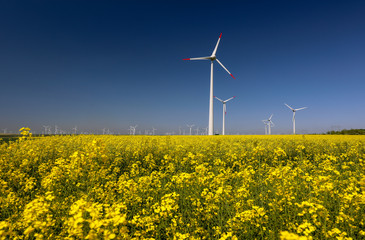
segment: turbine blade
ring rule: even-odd
[[[272,127],[276,126],[275,125],[271,120],[270,122]]]
[[[214,50],[212,54],[212,56],[215,56],[219,43],[222,35],[222,33],[221,33],[218,40]]]
[[[223,64],[217,59],[215,60],[229,73],[235,80],[235,77],[229,72],[227,68],[225,68]]]
[[[271,120],[272,116],[274,115],[272,113],[268,120]]]
[[[223,107],[225,115],[226,115],[227,111],[226,113],[226,104],[223,104]]]
[[[284,103],[286,106],[292,110],[294,110],[294,109],[285,103]]]
[[[215,96],[213,97],[215,98],[223,103],[224,101],[219,98]]]
[[[234,96],[224,101],[225,102],[227,102],[231,100],[237,96]]]
[[[196,58],[187,58],[182,60],[208,60],[212,58],[208,57],[198,57]]]
[[[304,108],[295,109],[295,111],[297,111],[302,110],[308,108],[306,107],[302,107]]]

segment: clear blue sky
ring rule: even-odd
[[[215,64],[214,75],[214,95],[224,99],[234,96],[238,96],[227,104],[226,133],[261,134],[265,132],[262,120],[274,114],[273,120],[276,125],[272,130],[273,134],[292,132],[291,113],[284,102],[296,108],[305,106],[309,108],[297,113],[296,124],[298,133],[324,132],[333,129],[365,128],[365,1],[291,1],[107,1],[55,0],[33,1],[1,0],[0,8],[0,132],[5,128],[14,132],[23,126],[28,126],[37,132],[43,131],[42,125],[57,125],[62,129],[69,131],[77,124],[79,131],[92,131],[100,133],[102,128],[108,128],[114,132],[127,133],[128,126],[138,124],[137,132],[156,127],[158,133],[177,131],[179,126],[187,129],[186,124],[194,124],[202,128],[208,125],[210,61],[182,61],[183,58],[206,56],[211,54],[221,32],[223,33],[216,57],[237,77],[233,80],[219,65]],[[215,100],[214,111],[215,129],[220,131],[222,120],[222,104]]]

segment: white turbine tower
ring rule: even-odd
[[[138,125],[134,125],[136,126],[131,126],[132,128],[133,135],[135,135],[136,129]],[[141,131],[140,134],[141,136]]]
[[[210,60],[211,62],[210,82],[210,88],[209,107],[209,125],[208,129],[209,129],[208,133],[209,135],[213,135],[214,131],[213,110],[213,62],[216,61],[234,78],[232,74],[229,72],[227,68],[225,68],[223,64],[216,58],[216,54],[217,50],[222,34],[223,33],[221,33],[218,40],[214,50],[213,51],[211,55],[211,56],[204,57],[192,58],[182,59],[185,60]]]
[[[295,136],[295,115],[296,111],[302,110],[307,108],[308,107],[297,108],[299,109],[294,109],[285,103],[284,103],[288,108],[292,110],[293,114],[292,123],[293,121],[293,133]]]
[[[47,134],[51,134],[51,127],[49,126],[43,126],[45,130],[44,132],[45,136]]]
[[[75,136],[77,133],[77,127],[76,125],[73,129],[72,127],[73,133]]]
[[[189,129],[190,127],[190,135],[192,135],[192,127],[196,126],[194,124],[192,125],[186,125]]]
[[[267,128],[268,124],[267,120],[262,120],[262,121],[265,125],[265,135],[267,135]]]
[[[224,100],[224,101],[215,96],[213,97],[215,98],[221,102],[223,103],[223,122],[222,131],[222,135],[225,135],[225,123],[226,107],[226,103],[236,97],[237,96],[234,96],[226,100]]]
[[[273,115],[272,113],[271,116],[266,120],[261,120],[264,122],[265,126],[265,135],[271,135],[271,127],[275,126],[274,125],[274,124],[271,119],[272,119]]]
[[[208,135],[208,127],[203,128],[205,129],[204,135]]]

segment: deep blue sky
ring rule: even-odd
[[[100,133],[102,128],[108,128],[114,132],[126,133],[130,125],[138,124],[137,132],[156,127],[158,133],[177,131],[179,126],[186,129],[186,124],[194,124],[202,128],[208,126],[208,112],[210,65],[209,61],[183,61],[182,58],[207,56],[211,54],[221,31],[223,34],[216,56],[236,78],[232,79],[219,65],[215,64],[214,75],[214,94],[224,100],[232,96],[238,96],[227,104],[226,133],[261,134],[265,131],[262,120],[274,114],[273,120],[276,125],[272,130],[273,134],[292,132],[291,111],[283,105],[288,104],[296,108],[307,106],[308,109],[298,112],[296,121],[298,133],[311,133],[346,128],[365,128],[365,1],[253,1],[110,1],[72,0],[32,1],[0,0],[0,131],[5,128],[14,132],[22,126],[28,126],[37,132],[43,131],[42,125],[56,125],[68,131],[77,124],[79,131],[91,131]],[[222,104],[215,100],[214,113],[215,129],[221,131]]]

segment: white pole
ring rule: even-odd
[[[210,90],[209,107],[209,135],[213,135],[214,129],[213,111],[213,61],[211,61],[211,68],[210,85]]]
[[[295,131],[295,110],[293,113],[293,134],[295,135],[296,134]]]
[[[271,135],[271,122],[268,122],[268,135]]]
[[[226,110],[225,112],[226,108],[225,110],[226,106],[226,103],[223,103],[223,122],[222,131],[222,135],[225,135],[225,114]]]

